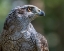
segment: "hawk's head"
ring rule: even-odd
[[[18,17],[23,18],[21,17],[30,18],[28,19],[32,21],[35,17],[34,18],[35,15],[44,16],[45,15],[44,11],[43,11],[37,7],[33,5],[23,5],[25,6],[20,7],[22,6],[19,6],[13,9],[16,10],[17,16]]]

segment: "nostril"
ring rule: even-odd
[[[39,10],[38,10],[39,12],[41,11]]]

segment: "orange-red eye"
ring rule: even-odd
[[[31,8],[28,8],[28,12],[32,11],[31,10]]]
[[[30,10],[32,9],[28,8],[28,12],[32,11]]]

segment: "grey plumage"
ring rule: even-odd
[[[33,17],[37,14],[38,15],[44,15],[44,12],[39,9],[38,7],[31,5],[23,5],[25,6],[20,7],[22,6],[19,6],[15,8],[12,10],[11,11],[6,19],[5,23],[4,24],[3,30],[1,34],[1,39],[0,43],[1,41],[0,50],[3,51],[48,51],[48,46],[46,38],[44,36],[37,32],[36,31],[31,23],[31,21],[35,19],[37,17]]]

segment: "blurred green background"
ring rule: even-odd
[[[37,31],[44,35],[47,39],[48,41],[50,51],[64,51],[64,0],[0,0],[0,33],[1,33],[5,20],[7,16],[11,9],[17,6],[22,6],[26,4],[30,4],[35,5],[45,11],[46,15],[45,17],[40,17],[35,19],[32,23]]]

